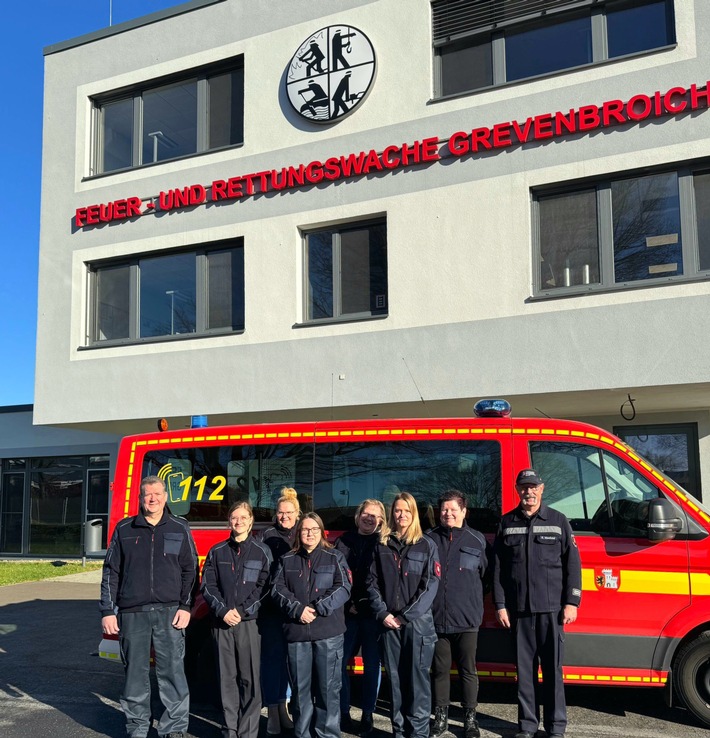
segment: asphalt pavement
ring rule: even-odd
[[[36,582],[0,587],[0,737],[5,738],[93,738],[98,736],[125,737],[125,725],[119,704],[122,675],[121,665],[98,659],[97,651],[101,635],[98,609],[99,571]],[[580,687],[567,690],[570,724],[566,738],[708,738],[708,730],[700,726],[686,710],[666,707],[660,690],[619,688]],[[515,691],[512,685],[483,684],[480,692],[479,719],[483,738],[499,738],[513,734],[516,729]],[[212,704],[192,704],[189,738],[220,738],[219,715]],[[391,735],[385,700],[378,704],[375,738]],[[462,737],[462,710],[454,707],[451,711],[451,736]],[[266,738],[266,720],[264,711],[260,732],[260,738]],[[358,681],[354,678],[353,701],[358,700]],[[357,719],[360,713],[354,706],[351,714]]]

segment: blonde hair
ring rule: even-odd
[[[294,506],[297,516],[300,517],[301,513],[301,509],[299,504],[297,491],[291,487],[283,487],[281,490],[281,495],[277,501],[276,510],[278,510],[279,505],[283,503],[290,503]]]
[[[416,543],[423,537],[423,533],[420,522],[418,510],[415,498],[409,492],[403,491],[396,495],[391,505],[389,514],[387,535],[384,534],[384,525],[380,540],[382,543],[386,543],[387,537],[392,530],[396,530],[394,518],[394,509],[397,502],[401,500],[405,502],[412,517],[412,521],[401,540],[407,545],[411,545]]]
[[[375,530],[381,534],[382,534],[383,529],[387,528],[387,535],[389,535],[389,527],[386,521],[386,511],[384,505],[380,500],[372,499],[366,499],[360,503],[356,510],[354,518],[357,527],[359,524],[359,519],[362,513],[367,506],[373,506],[378,508],[380,520],[379,524]]]

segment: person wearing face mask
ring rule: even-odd
[[[287,666],[286,643],[283,632],[283,614],[270,595],[265,601],[259,614],[259,627],[262,639],[261,678],[263,703],[268,707],[267,735],[277,735],[293,729],[293,723],[287,709],[286,704],[290,691]],[[291,550],[295,541],[296,525],[300,518],[301,512],[296,490],[286,486],[281,491],[281,495],[277,502],[273,525],[262,532],[261,540],[271,551],[273,560],[271,574],[271,584],[282,556]]]
[[[484,535],[466,525],[466,499],[459,490],[450,489],[443,493],[439,500],[440,525],[427,533],[436,545],[441,565],[441,579],[433,607],[434,622],[437,638],[432,670],[434,721],[430,731],[431,738],[438,738],[448,730],[448,711],[450,703],[450,675],[453,657],[457,665],[462,691],[462,705],[464,709],[464,738],[479,738],[480,731],[476,718],[478,691],[478,677],[476,667],[476,656],[478,632],[483,616],[484,580],[488,571],[489,551]]]
[[[373,717],[379,688],[381,672],[378,645],[378,626],[370,606],[366,583],[375,546],[379,540],[380,528],[385,519],[385,508],[380,500],[366,499],[358,507],[355,515],[356,531],[346,531],[336,542],[336,548],[343,553],[352,573],[353,583],[350,601],[345,609],[346,628],[344,646],[342,684],[340,698],[341,728],[350,733],[356,728],[361,736],[367,736],[373,731]],[[361,649],[363,664],[362,697],[362,715],[359,727],[352,725],[350,714],[350,683],[347,669],[348,661]]]
[[[436,636],[431,608],[437,592],[441,570],[436,547],[431,539],[422,534],[415,498],[407,492],[401,492],[394,497],[387,526],[382,527],[367,580],[368,593],[373,613],[381,627],[381,643],[383,662],[390,680],[391,690],[391,719],[394,738],[428,738],[431,707],[431,685],[429,673],[436,643]]]
[[[535,738],[538,733],[540,714],[535,692],[539,665],[542,671],[542,696],[544,725],[546,738],[563,738],[567,721],[562,671],[564,636],[564,626],[575,622],[581,598],[581,558],[569,523],[565,515],[541,503],[545,484],[534,469],[523,469],[516,477],[516,491],[520,501],[516,508],[502,517],[495,540],[494,599],[499,623],[514,633],[516,652],[519,731],[514,738]]]
[[[213,614],[212,633],[216,649],[223,718],[223,738],[258,738],[261,703],[260,674],[261,642],[256,620],[257,611],[267,594],[272,560],[270,549],[250,535],[254,520],[252,507],[246,502],[236,502],[229,510],[228,523],[231,533],[228,539],[213,546],[208,553],[203,569],[201,591]]]

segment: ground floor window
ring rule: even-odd
[[[681,424],[632,425],[614,428],[614,433],[641,455],[698,499],[702,501],[699,461],[699,449],[697,423]]]
[[[305,253],[305,318],[306,322],[337,319],[355,319],[387,314],[388,307],[387,292],[387,243],[386,224],[383,219],[372,222],[363,222],[304,232]]]
[[[93,526],[95,532],[102,531],[98,541],[100,549],[105,549],[108,523],[109,483],[109,457],[105,455],[90,456],[16,458],[3,460],[0,478],[0,553],[42,556],[80,556],[84,551],[87,521],[100,521]]]

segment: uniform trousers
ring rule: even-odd
[[[152,642],[155,658],[155,669],[160,699],[164,709],[157,726],[158,734],[164,736],[174,732],[187,732],[189,720],[189,692],[184,670],[185,632],[171,626],[178,607],[156,605],[142,611],[118,613],[120,651],[125,670],[125,682],[120,701],[127,723],[127,734],[132,738],[146,738],[150,727],[151,718],[150,662]]]
[[[343,634],[315,641],[291,642],[287,644],[288,666],[292,689],[290,706],[294,722],[295,738],[312,738],[311,723],[318,738],[340,738],[340,717],[339,702],[342,676]]]
[[[396,629],[383,628],[381,638],[383,662],[391,683],[391,719],[394,738],[428,738],[431,707],[431,690],[430,669],[434,653],[436,638],[431,612],[427,612],[423,616]]]
[[[212,630],[216,651],[218,667],[220,692],[223,712],[223,738],[258,738],[261,705],[260,670],[260,650],[261,640],[255,620],[241,622],[235,626],[229,627],[224,623],[218,624]]]
[[[266,614],[258,619],[258,624],[262,639],[261,666],[261,683],[263,704],[268,707],[287,702],[290,693],[287,665],[286,641],[283,631],[283,618],[279,615]]]
[[[518,722],[521,730],[534,733],[538,729],[540,716],[539,708],[536,696],[536,687],[538,683],[538,664],[542,671],[542,700],[544,727],[547,732],[564,734],[567,723],[565,699],[562,670],[564,643],[564,634],[560,612],[515,615],[513,624],[516,643],[516,657],[518,680]]]
[[[476,655],[478,631],[469,631],[457,633],[437,633],[437,639],[432,668],[433,696],[433,707],[448,707],[450,703],[451,671],[452,659],[456,661],[462,692],[462,705],[464,709],[476,709],[479,683],[476,666]]]
[[[374,713],[381,679],[381,669],[378,643],[379,625],[374,617],[354,617],[346,616],[346,632],[344,638],[343,674],[340,701],[340,711],[346,713],[350,707],[350,679],[347,669],[348,663],[360,648],[363,662],[362,695],[362,713]]]

